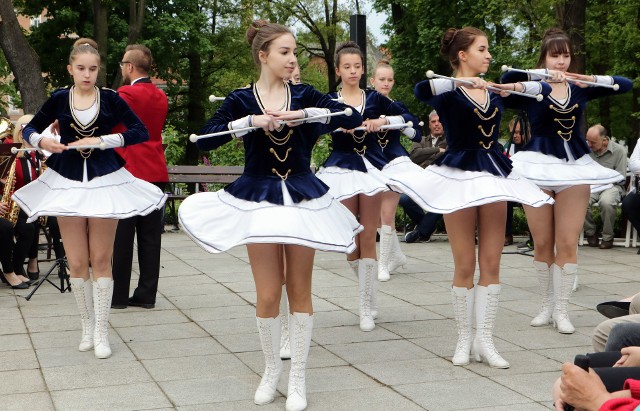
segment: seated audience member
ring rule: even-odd
[[[624,392],[630,386],[637,387],[634,397],[638,400],[640,373],[640,347],[625,347],[620,351],[588,354],[590,368],[588,373],[575,365],[568,363],[564,364],[562,376],[556,380],[552,391],[554,403],[556,410],[564,410],[565,404],[571,404],[575,409],[596,410],[611,410],[628,409],[618,407],[635,403],[631,402],[622,402],[610,403],[604,408],[605,402],[614,398],[630,397]],[[580,400],[589,398],[583,390],[589,390],[593,396],[587,403]],[[596,398],[601,398],[604,402],[596,403]],[[631,410],[636,408],[627,408]]]
[[[443,127],[439,120],[438,113],[434,110],[429,115],[429,125],[430,133],[423,136],[421,143],[413,143],[410,152],[410,157],[413,162],[425,168],[438,158],[446,149],[447,144],[445,139]],[[442,214],[432,213],[427,213],[406,195],[402,193],[399,203],[403,208],[410,218],[416,225],[415,229],[404,236],[407,243],[422,242],[428,242],[436,227],[436,223],[442,218]]]
[[[504,148],[504,154],[510,157],[521,149],[528,141],[528,134],[525,119],[519,116],[515,116],[510,121],[508,126],[509,134],[509,139]],[[513,216],[514,208],[519,203],[509,202],[507,204],[507,213],[506,228],[504,246],[508,246],[513,244],[513,235],[512,231],[513,223]]]
[[[624,195],[625,179],[620,182],[613,184],[613,187],[591,194],[584,224],[584,232],[589,246],[604,249],[609,249],[613,247],[614,227],[616,216],[616,208]],[[586,134],[587,141],[592,151],[591,156],[596,162],[603,166],[618,171],[622,176],[626,176],[627,164],[626,150],[619,144],[609,140],[606,129],[602,125],[598,124],[589,128]],[[593,219],[592,207],[596,203],[599,207],[603,223],[602,232],[602,242],[599,241],[596,224]]]
[[[622,201],[622,213],[631,223],[636,230],[640,232],[640,196],[638,184],[640,172],[640,144],[637,143],[630,158],[628,164],[629,171],[634,174],[630,190]],[[640,248],[638,252],[640,255]]]
[[[622,316],[606,320],[600,323],[595,329],[592,336],[592,344],[595,352],[609,351],[614,350],[619,351],[621,347],[620,342],[621,338],[624,334],[623,329],[628,332],[624,326],[614,334],[613,329],[619,325],[630,324],[639,329],[634,335],[639,337],[635,344],[626,344],[626,339],[622,346],[635,345],[640,345],[640,293],[637,293],[632,299],[629,305],[629,315]]]

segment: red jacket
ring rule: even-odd
[[[126,102],[147,128],[149,133],[149,140],[146,142],[116,149],[126,162],[125,168],[136,177],[149,182],[156,183],[168,182],[168,175],[162,142],[162,133],[168,110],[168,100],[164,92],[159,89],[148,78],[144,78],[131,85],[126,85],[119,88],[118,93]],[[124,130],[124,126],[118,126],[113,132],[120,132]]]
[[[599,411],[633,411],[640,410],[640,380],[626,379],[624,387],[625,390],[630,390],[632,398],[621,398],[609,400],[607,401],[601,406]]]

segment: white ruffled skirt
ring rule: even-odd
[[[387,178],[388,186],[391,190],[400,193],[405,193],[405,191],[414,191],[419,188],[419,180],[424,177],[424,169],[418,165],[412,162],[410,158],[406,156],[402,156],[396,158],[383,167],[382,171],[383,175]],[[401,181],[399,184],[391,183]],[[413,188],[416,183],[418,187]]]
[[[390,190],[387,185],[388,179],[383,173],[372,165],[367,159],[363,157],[365,165],[368,171],[364,172],[332,166],[328,167],[322,167],[316,174],[317,177],[330,187],[329,193],[335,198],[340,201],[361,194],[368,196],[374,196],[375,194]]]
[[[12,198],[28,216],[28,222],[32,222],[42,216],[124,219],[138,215],[147,215],[153,211],[162,207],[166,201],[167,195],[154,185],[135,177],[123,167],[109,174],[87,181],[85,168],[85,181],[77,181],[66,178],[49,168],[37,179],[18,190],[13,194]]]
[[[363,228],[348,209],[328,193],[319,198],[293,203],[283,182],[284,205],[273,204],[265,201],[259,202],[246,201],[235,197],[223,190],[215,192],[204,192],[191,195],[179,207],[179,221],[187,235],[202,248],[211,253],[218,253],[226,251],[236,246],[255,243],[269,243],[299,245],[323,251],[349,253],[356,249],[355,237]]]
[[[432,165],[421,171],[422,175],[417,178],[413,172],[409,172],[390,177],[389,186],[394,190],[403,192],[424,209],[430,212],[442,214],[452,213],[463,209],[501,201],[511,201],[537,207],[547,204],[553,204],[554,200],[542,191],[533,183],[513,172],[507,177],[496,176],[488,172],[466,171],[444,165]]]
[[[609,184],[623,180],[624,176],[614,170],[602,166],[596,162],[587,154],[578,159],[571,158],[567,161],[554,156],[532,151],[520,151],[511,157],[514,169],[518,173],[539,186],[548,187],[583,185],[592,185],[592,191],[597,192],[607,188]]]

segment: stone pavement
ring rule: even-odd
[[[315,326],[308,364],[307,379],[309,410],[543,410],[551,408],[550,388],[563,362],[590,350],[590,332],[602,318],[594,309],[596,303],[636,292],[640,258],[633,249],[616,248],[609,250],[580,247],[580,288],[571,300],[572,320],[578,331],[572,335],[560,335],[550,327],[532,328],[528,323],[538,309],[539,299],[530,256],[504,255],[502,262],[503,289],[496,331],[496,347],[511,364],[511,369],[499,370],[477,363],[455,368],[450,362],[456,339],[450,296],[453,263],[448,243],[442,239],[426,244],[401,244],[410,261],[401,273],[393,275],[390,282],[379,284],[380,316],[375,331],[364,333],[358,329],[357,302],[357,283],[342,254],[318,253],[315,260],[314,285]],[[112,359],[96,360],[91,352],[78,352],[80,322],[73,296],[45,284],[29,302],[23,298],[26,292],[0,286],[0,410],[284,410],[289,364],[287,360],[275,402],[258,408],[252,401],[263,367],[254,313],[255,293],[245,248],[240,247],[222,255],[208,255],[181,233],[166,233],[163,237],[162,268],[158,300],[155,309],[112,310],[110,335],[113,351]]]

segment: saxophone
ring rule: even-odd
[[[11,199],[15,186],[15,169],[17,160],[15,160],[10,168],[9,172],[5,181],[3,193],[2,197],[0,200],[3,203],[7,204],[9,208],[8,212],[0,216],[1,217],[6,219],[12,223],[15,227],[20,210],[20,209],[17,203]]]

